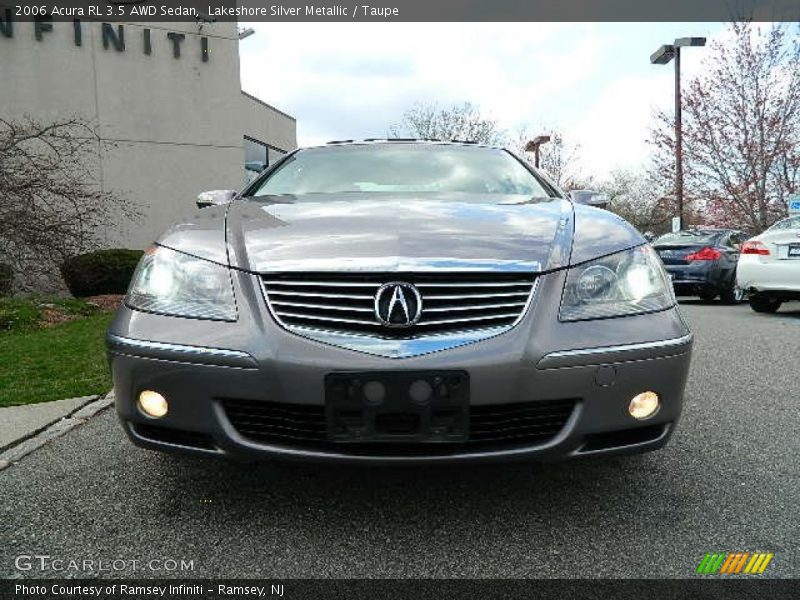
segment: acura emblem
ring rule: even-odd
[[[382,285],[378,290],[375,296],[374,307],[375,315],[382,324],[389,327],[408,327],[418,323],[422,310],[422,298],[416,287],[412,284],[400,282],[393,282]]]

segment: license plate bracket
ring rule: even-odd
[[[407,442],[417,443],[462,442],[467,440],[469,416],[469,375],[465,371],[440,371],[338,372],[327,374],[325,380],[325,400],[328,437],[330,441],[340,443]]]

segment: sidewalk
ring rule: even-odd
[[[113,403],[113,391],[105,395],[96,395],[25,405],[0,408],[0,469],[5,467],[54,438],[63,434]]]

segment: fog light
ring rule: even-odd
[[[138,406],[141,411],[148,416],[155,418],[160,418],[166,415],[168,411],[168,404],[165,398],[160,394],[154,391],[147,390],[140,393],[138,399]]]
[[[646,419],[654,415],[657,411],[660,405],[660,398],[655,392],[649,391],[645,391],[635,396],[630,402],[628,409],[631,416],[637,419],[642,420]]]

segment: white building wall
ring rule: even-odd
[[[274,147],[286,151],[296,148],[296,123],[294,118],[267,104],[257,98],[242,91],[242,108],[243,130],[252,137],[268,143]]]
[[[13,37],[0,36],[0,116],[12,119],[26,115],[44,121],[57,117],[77,116],[95,123],[101,139],[97,169],[100,186],[136,204],[144,218],[138,223],[113,222],[108,228],[109,245],[140,248],[149,244],[172,221],[194,209],[196,194],[207,189],[240,188],[245,181],[243,135],[251,136],[285,151],[296,147],[295,119],[240,93],[237,25],[233,23],[205,24],[201,31],[196,23],[124,23],[124,51],[117,50],[111,40],[104,46],[101,22],[81,22],[81,46],[76,45],[72,23],[56,22],[36,40],[33,23],[13,23]],[[185,38],[180,44],[180,58],[173,57],[174,45],[167,33],[183,34]],[[203,62],[202,37],[208,40],[208,60]],[[151,52],[145,53],[145,30],[149,30]]]

